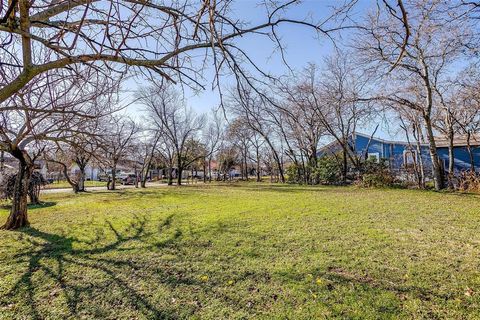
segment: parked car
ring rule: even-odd
[[[134,185],[137,178],[136,174],[132,173],[129,173],[122,177],[121,182],[124,185]]]

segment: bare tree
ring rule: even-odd
[[[117,115],[113,115],[105,125],[105,133],[102,137],[102,148],[104,152],[104,161],[110,172],[108,179],[107,188],[110,190],[116,190],[116,180],[117,166],[121,160],[128,160],[128,155],[134,152],[134,139],[139,131],[139,127],[132,119]]]
[[[138,151],[141,159],[141,170],[140,168],[141,175],[141,184],[140,184],[142,188],[146,188],[146,182],[147,182],[151,166],[154,159],[155,154],[157,151],[157,147],[159,143],[160,137],[160,133],[155,131],[153,135],[149,135],[151,132],[151,130],[147,130],[139,143],[138,147]]]
[[[170,86],[155,84],[149,87],[143,88],[138,95],[139,101],[143,104],[152,120],[152,128],[158,131],[159,135],[163,136],[164,142],[169,150],[173,150],[173,154],[176,164],[177,184],[181,186],[183,170],[198,159],[189,157],[192,145],[188,143],[199,135],[205,121],[205,116],[198,116],[190,109],[185,106],[185,103],[179,93],[174,88]],[[202,155],[197,156],[202,158]]]
[[[471,43],[474,35],[468,19],[452,19],[456,14],[451,11],[450,1],[437,0],[433,1],[410,0],[402,2],[407,13],[408,11],[409,38],[405,43],[404,32],[404,25],[391,18],[391,12],[380,9],[370,15],[360,38],[356,38],[354,46],[358,49],[359,60],[372,71],[381,76],[382,90],[376,97],[381,100],[398,103],[421,113],[426,131],[426,136],[429,144],[434,176],[435,188],[438,190],[444,187],[444,179],[441,165],[436,148],[432,118],[432,110],[434,109],[436,97],[435,90],[449,73],[449,69],[465,52],[465,45]],[[398,58],[400,51],[402,58],[399,62]]]
[[[474,159],[471,143],[472,138],[478,139],[477,138],[480,131],[480,74],[476,65],[468,68],[461,73],[457,79],[456,86],[458,89],[455,96],[457,103],[456,117],[455,120],[459,127],[462,134],[466,136],[467,151],[470,159],[470,167],[471,171],[475,171],[476,165]]]
[[[207,126],[205,126],[202,134],[204,143],[206,147],[206,153],[204,161],[204,183],[207,179],[207,170],[208,172],[208,179],[210,183],[212,180],[212,169],[211,167],[212,161],[216,154],[220,149],[222,145],[224,138],[224,124],[222,120],[221,116],[218,111],[213,110],[209,119]]]
[[[409,151],[413,162],[413,168],[417,182],[418,187],[423,190],[426,186],[426,181],[425,164],[422,150],[422,146],[425,142],[421,114],[401,105],[392,106],[399,119],[401,129],[405,132],[406,139],[410,149]],[[406,161],[405,166],[409,165],[408,161]],[[407,173],[409,168],[406,166]],[[412,142],[411,136],[413,140]]]
[[[246,122],[241,118],[237,118],[231,121],[227,129],[227,133],[226,137],[229,141],[231,145],[237,149],[240,157],[240,162],[241,174],[242,178],[248,181],[248,177],[249,173],[248,168],[248,159],[250,158],[249,151],[250,147],[250,143],[252,136],[252,131]]]
[[[91,160],[96,156],[95,154],[98,150],[98,146],[97,141],[99,136],[95,135],[94,130],[88,135],[78,135],[72,138],[68,143],[64,142],[57,142],[54,147],[47,150],[43,153],[43,157],[46,161],[60,165],[63,175],[72,188],[75,193],[87,191],[85,190],[86,169]],[[79,172],[72,176],[70,168],[71,165],[76,165]]]
[[[330,56],[325,61],[325,67],[323,71],[319,71],[318,67],[312,64],[305,70],[301,79],[292,85],[284,87],[282,90],[290,104],[300,106],[311,114],[311,130],[310,157],[313,157],[313,148],[320,138],[320,134],[324,131],[338,142],[342,149],[343,182],[346,182],[349,162],[358,169],[360,165],[360,160],[357,155],[352,139],[353,134],[361,121],[365,121],[371,110],[365,106],[364,102],[358,102],[363,93],[367,81],[360,76],[350,61],[344,55]]]
[[[117,84],[108,80],[99,79],[96,72],[78,72],[74,75],[69,72],[62,73],[58,71],[54,74],[44,73],[39,81],[32,82],[6,101],[4,105],[0,106],[0,148],[4,151],[9,153],[19,161],[19,168],[13,196],[11,212],[4,229],[14,229],[28,225],[27,210],[27,189],[30,177],[33,171],[35,160],[42,154],[45,147],[48,142],[68,141],[79,134],[88,134],[88,129],[83,125],[86,121],[101,117],[111,112],[111,108],[105,108],[104,103],[112,98],[112,94],[116,89]]]
[[[239,117],[253,131],[260,135],[267,145],[271,150],[271,155],[275,161],[281,183],[285,183],[284,166],[282,156],[283,150],[281,146],[281,137],[286,135],[284,129],[282,116],[275,107],[277,104],[273,98],[258,90],[253,90],[240,81],[233,92],[231,92],[228,106],[230,111],[235,117]]]
[[[356,1],[348,1],[340,7],[336,8],[323,20],[297,19],[289,15],[289,9],[295,2],[266,2],[256,10],[264,11],[264,22],[253,24],[240,20],[234,15],[231,1],[226,0],[210,1],[170,1],[166,3],[154,1],[121,0],[116,2],[101,0],[64,0],[52,2],[45,0],[36,1],[34,5],[26,0],[12,0],[1,4],[0,21],[2,60],[0,71],[0,103],[11,97],[36,77],[51,70],[66,69],[76,65],[84,65],[91,68],[110,69],[123,73],[134,67],[140,67],[148,73],[154,73],[170,81],[198,85],[204,63],[211,62],[218,74],[223,67],[233,70],[238,74],[245,74],[241,68],[241,60],[253,62],[236,43],[237,38],[253,35],[267,38],[282,49],[278,28],[290,24],[301,25],[323,35],[332,33],[342,28],[341,24],[331,25],[337,21],[334,17],[345,16]],[[199,63],[194,63],[194,51],[204,56]]]

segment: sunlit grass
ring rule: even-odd
[[[303,187],[283,185],[241,184],[230,186],[207,186],[199,184],[193,186],[80,194],[48,194],[42,198],[50,205],[30,209],[31,227],[17,232],[0,231],[0,318],[165,318],[219,319],[224,318],[360,318],[416,318],[477,319],[480,307],[480,204],[478,196],[403,190],[369,190],[335,187]],[[4,220],[8,211],[0,208],[0,218]]]

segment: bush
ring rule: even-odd
[[[457,189],[461,191],[470,192],[475,192],[480,193],[480,174],[473,171],[465,171],[460,174],[458,178]]]
[[[357,184],[363,187],[390,187],[394,185],[395,180],[394,176],[388,166],[386,159],[382,159],[378,162],[375,161],[375,159],[369,159],[362,164],[362,169],[358,179]]]
[[[297,164],[290,164],[292,165],[288,166],[286,170],[287,180],[288,183],[303,183],[303,175],[304,175],[303,171],[301,167],[296,165]]]
[[[335,184],[341,182],[342,171],[342,167],[338,160],[333,156],[323,156],[318,160],[318,164],[315,173],[320,183],[325,184]]]
[[[34,171],[30,179],[28,192],[31,202],[35,204],[39,202],[39,198],[40,188],[46,184],[47,182],[41,173]],[[8,175],[4,176],[2,180],[2,185],[0,189],[0,199],[11,199],[13,196],[14,187],[17,174],[15,173]]]

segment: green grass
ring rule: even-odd
[[[53,183],[45,185],[43,188],[46,189],[54,189],[71,188],[71,185],[66,181],[54,181]],[[88,190],[88,187],[106,187],[106,182],[102,181],[88,180],[90,181],[85,181],[85,186]]]
[[[156,188],[80,194],[47,194],[43,198],[47,205],[30,209],[31,227],[17,232],[0,231],[0,319],[25,318],[106,318],[110,319],[179,318],[209,319],[238,318],[316,319],[329,318],[356,319],[480,319],[480,203],[479,196],[408,190],[365,190],[353,188],[242,184],[231,186],[206,186],[199,184],[191,187]],[[8,211],[0,208],[0,219],[5,220]]]

